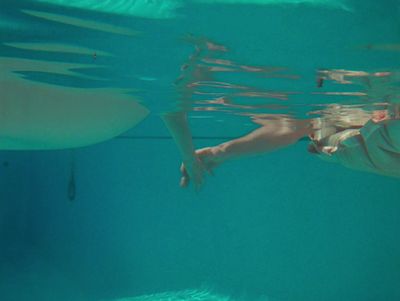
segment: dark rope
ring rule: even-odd
[[[71,202],[75,200],[76,196],[76,189],[75,170],[75,155],[74,150],[71,150],[70,156],[71,154],[70,163],[70,174],[68,182],[67,191],[67,196],[69,200]]]
[[[125,139],[130,140],[128,139],[135,140],[170,140],[174,138],[172,136],[154,135],[155,136],[149,135],[144,135],[132,136],[125,135],[121,136],[117,136],[116,139]],[[239,137],[229,136],[193,136],[192,139],[195,140],[231,140],[236,139]],[[304,137],[299,140],[300,141],[309,141],[308,137]]]

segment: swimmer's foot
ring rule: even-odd
[[[196,189],[199,189],[203,183],[204,173],[213,174],[213,169],[220,164],[217,158],[217,152],[215,147],[207,147],[202,149],[196,150],[195,156],[196,160],[195,161],[187,162],[182,163],[180,169],[182,177],[181,176],[180,185],[182,187],[187,187],[191,180],[194,184]]]
[[[193,160],[187,161],[182,162],[180,169],[181,173],[180,187],[186,187],[189,185],[190,181],[192,181],[197,191],[201,187],[203,183],[204,171],[205,171],[200,160],[199,160],[196,155],[194,162]]]

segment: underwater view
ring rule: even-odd
[[[351,301],[400,300],[400,20],[400,0],[183,0],[0,0],[0,301]]]

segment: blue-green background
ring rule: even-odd
[[[180,156],[171,140],[116,139],[75,151],[77,191],[76,200],[72,203],[66,198],[70,159],[70,151],[36,152],[1,152],[0,179],[0,298],[5,301],[22,300],[97,300],[191,288],[206,288],[242,300],[352,300],[400,300],[400,189],[398,180],[354,171],[321,161],[306,152],[307,145],[303,142],[280,152],[227,164],[218,169],[214,177],[209,177],[200,193],[178,188]],[[192,5],[182,9],[180,18],[168,20],[151,20],[72,11],[143,31],[141,37],[133,38],[108,36],[103,33],[86,34],[85,30],[61,25],[49,26],[21,14],[19,8],[45,7],[25,1],[0,1],[1,16],[19,24],[34,24],[27,27],[0,28],[1,41],[54,41],[71,42],[112,51],[117,56],[109,61],[108,85],[139,88],[143,103],[154,112],[148,119],[131,131],[130,135],[168,135],[157,114],[173,106],[174,94],[172,83],[179,74],[179,69],[193,50],[191,46],[182,42],[179,37],[188,32],[203,35],[226,45],[231,49],[229,58],[249,64],[285,66],[304,77],[297,85],[310,92],[314,86],[315,68],[338,68],[370,70],[399,68],[400,52],[370,52],[357,49],[358,45],[400,43],[399,1],[351,1],[352,12],[319,7],[299,6],[248,6]],[[240,135],[253,128],[224,115],[224,123],[216,123],[209,119],[192,122],[194,135]],[[1,56],[27,57],[31,54],[0,46]],[[156,82],[132,82],[128,74],[155,77]],[[76,62],[91,59],[71,56],[56,59]],[[194,141],[198,147],[215,144],[216,140]],[[59,7],[58,13],[70,10]]]

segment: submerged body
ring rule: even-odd
[[[368,172],[377,173],[382,175],[396,177],[400,178],[400,120],[387,120],[379,123],[375,123],[370,120],[358,133],[347,138],[340,142],[336,150],[332,155],[320,154],[322,158],[339,163],[349,168]]]
[[[203,169],[210,171],[217,166],[227,161],[250,155],[264,154],[295,143],[304,136],[308,136],[311,141],[309,150],[323,159],[341,164],[346,167],[353,169],[375,173],[382,175],[400,178],[400,120],[395,106],[393,112],[387,111],[375,111],[370,114],[357,110],[348,110],[347,123],[342,120],[328,120],[319,118],[311,120],[290,120],[283,118],[277,121],[269,120],[261,127],[243,137],[229,141],[213,147],[209,147],[197,150],[195,156],[202,165]],[[191,177],[183,164],[181,168],[182,175],[181,186],[187,186]]]
[[[203,183],[204,174],[226,161],[252,155],[264,154],[293,144],[304,137],[311,140],[309,151],[323,158],[340,163],[346,167],[400,178],[400,132],[398,123],[400,122],[399,105],[391,101],[397,94],[391,95],[389,89],[379,91],[387,86],[383,84],[397,76],[397,72],[375,72],[355,71],[342,69],[322,70],[317,71],[317,87],[321,88],[327,79],[343,84],[358,82],[366,88],[366,92],[341,91],[332,93],[339,95],[359,97],[366,102],[358,106],[352,105],[330,104],[321,110],[308,112],[308,116],[318,115],[319,117],[308,119],[298,119],[288,114],[280,114],[244,113],[259,127],[245,136],[214,146],[195,150],[191,135],[187,114],[194,102],[192,99],[193,95],[204,93],[202,89],[196,90],[198,85],[219,86],[222,82],[213,79],[218,72],[249,72],[283,78],[297,78],[283,73],[270,73],[280,70],[262,67],[246,66],[220,58],[228,49],[205,38],[191,37],[190,42],[195,44],[195,52],[182,67],[182,72],[177,85],[180,96],[179,100],[182,110],[164,115],[164,120],[172,135],[181,153],[183,161],[181,168],[181,186],[187,186],[191,179],[197,188]],[[218,94],[213,98],[202,101],[209,106],[193,108],[200,110],[219,110],[213,104],[217,104],[225,108],[257,109],[257,106],[231,104],[230,98],[246,95],[251,97],[255,95],[265,97],[267,92],[268,98],[287,100],[290,92],[274,91],[266,91],[245,86],[232,85],[228,82],[223,82],[223,87],[229,90],[225,95]],[[372,97],[386,99],[371,109],[366,106]],[[277,109],[272,106],[264,108]],[[205,62],[213,62],[207,66]],[[333,92],[325,92],[328,96]]]

